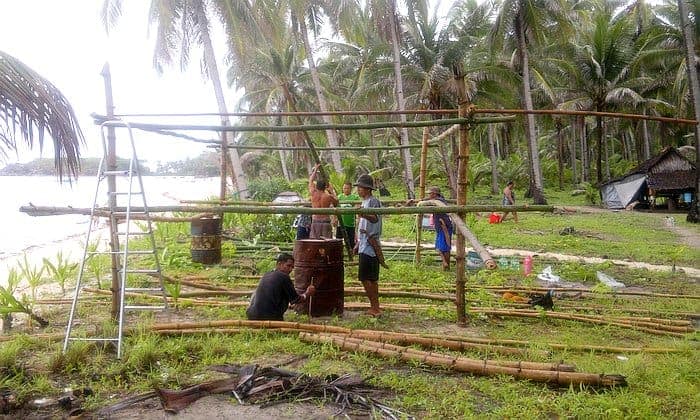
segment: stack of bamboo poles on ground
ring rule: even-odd
[[[547,363],[523,361],[510,361],[486,359],[474,359],[460,356],[456,357],[434,352],[429,352],[390,343],[394,342],[431,348],[442,347],[457,350],[467,349],[499,354],[522,355],[522,348],[511,348],[503,346],[484,345],[467,341],[439,339],[408,334],[366,330],[353,330],[343,327],[275,321],[258,321],[228,320],[194,323],[156,324],[151,329],[160,334],[175,334],[212,332],[221,333],[238,333],[243,328],[273,329],[284,332],[298,333],[301,339],[308,342],[333,344],[347,351],[357,351],[374,354],[382,357],[399,359],[483,376],[508,375],[537,382],[567,386],[585,386],[610,387],[627,385],[625,378],[620,375],[610,375],[576,372],[574,366],[562,363]]]
[[[600,315],[554,311],[540,311],[528,308],[479,307],[474,306],[468,309],[468,313],[488,315],[498,317],[513,317],[543,319],[556,319],[583,322],[599,325],[606,325],[635,330],[656,335],[668,335],[681,338],[696,331],[691,321],[686,320],[644,317]],[[248,303],[244,301],[215,301],[201,299],[214,297],[247,298],[252,294],[254,290],[221,290],[216,287],[211,287],[217,290],[209,290],[179,293],[177,299],[178,303],[186,303],[198,306],[244,306]],[[402,291],[391,291],[381,290],[380,296],[385,297],[423,299],[441,302],[454,302],[454,297],[446,294],[424,293],[418,293]],[[400,311],[412,311],[420,308],[415,304],[410,305],[393,303],[386,303],[385,308]],[[366,304],[362,302],[347,302],[344,307],[351,310],[366,309]],[[346,287],[345,296],[365,296],[364,290]],[[111,292],[87,288],[84,290],[99,294],[108,294]],[[148,298],[148,295],[128,294],[131,296]],[[188,282],[191,286],[195,284]]]

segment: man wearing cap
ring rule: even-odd
[[[453,230],[453,224],[448,214],[444,213],[433,213],[433,219],[436,233],[435,246],[436,250],[440,253],[442,261],[443,270],[448,271],[450,268],[451,241]],[[438,187],[434,186],[429,189],[429,196],[430,200],[436,200],[441,202],[444,204],[446,202]]]
[[[309,182],[308,186],[312,208],[324,208],[337,207],[339,203],[333,187],[324,180],[316,180],[320,164],[316,164],[309,178]],[[321,215],[313,214],[312,216],[309,237],[311,239],[332,238],[332,229],[330,215]]]
[[[282,321],[284,312],[288,309],[289,305],[306,301],[315,294],[315,288],[311,283],[303,294],[299,295],[296,291],[289,275],[292,271],[294,267],[294,259],[292,255],[288,253],[280,253],[276,260],[276,269],[263,275],[251,299],[250,305],[246,311],[247,318],[250,320],[273,320]]]
[[[375,317],[380,315],[382,311],[379,305],[378,291],[379,269],[380,262],[378,254],[382,252],[379,246],[379,239],[382,229],[382,223],[380,215],[376,214],[359,214],[357,241],[355,251],[358,255],[359,262],[358,269],[358,278],[363,285],[370,303],[370,308],[366,313]],[[381,202],[371,194],[374,189],[374,179],[369,175],[365,174],[360,176],[355,184],[358,194],[362,200],[361,208],[381,208]],[[380,249],[375,249],[376,245]]]

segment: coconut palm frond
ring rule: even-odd
[[[8,54],[0,51],[0,125],[4,125],[6,129],[0,131],[0,148],[7,150],[17,150],[14,135],[18,130],[31,149],[38,142],[39,149],[43,148],[44,136],[46,130],[54,143],[56,169],[60,180],[65,175],[76,177],[79,167],[79,148],[85,141],[73,109],[63,94],[51,83],[19,60]]]

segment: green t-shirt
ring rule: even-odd
[[[341,193],[338,195],[339,205],[342,208],[348,208],[353,207],[353,204],[347,202],[359,201],[360,197],[354,193],[347,195]],[[341,216],[343,226],[348,227],[355,227],[355,214],[345,214]]]

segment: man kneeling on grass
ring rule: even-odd
[[[294,267],[294,259],[292,255],[288,253],[280,253],[276,260],[276,269],[263,275],[251,299],[250,305],[246,312],[248,320],[272,320],[283,321],[283,316],[289,305],[303,302],[315,294],[315,288],[311,283],[303,294],[299,295],[296,291],[289,275],[292,271]]]

